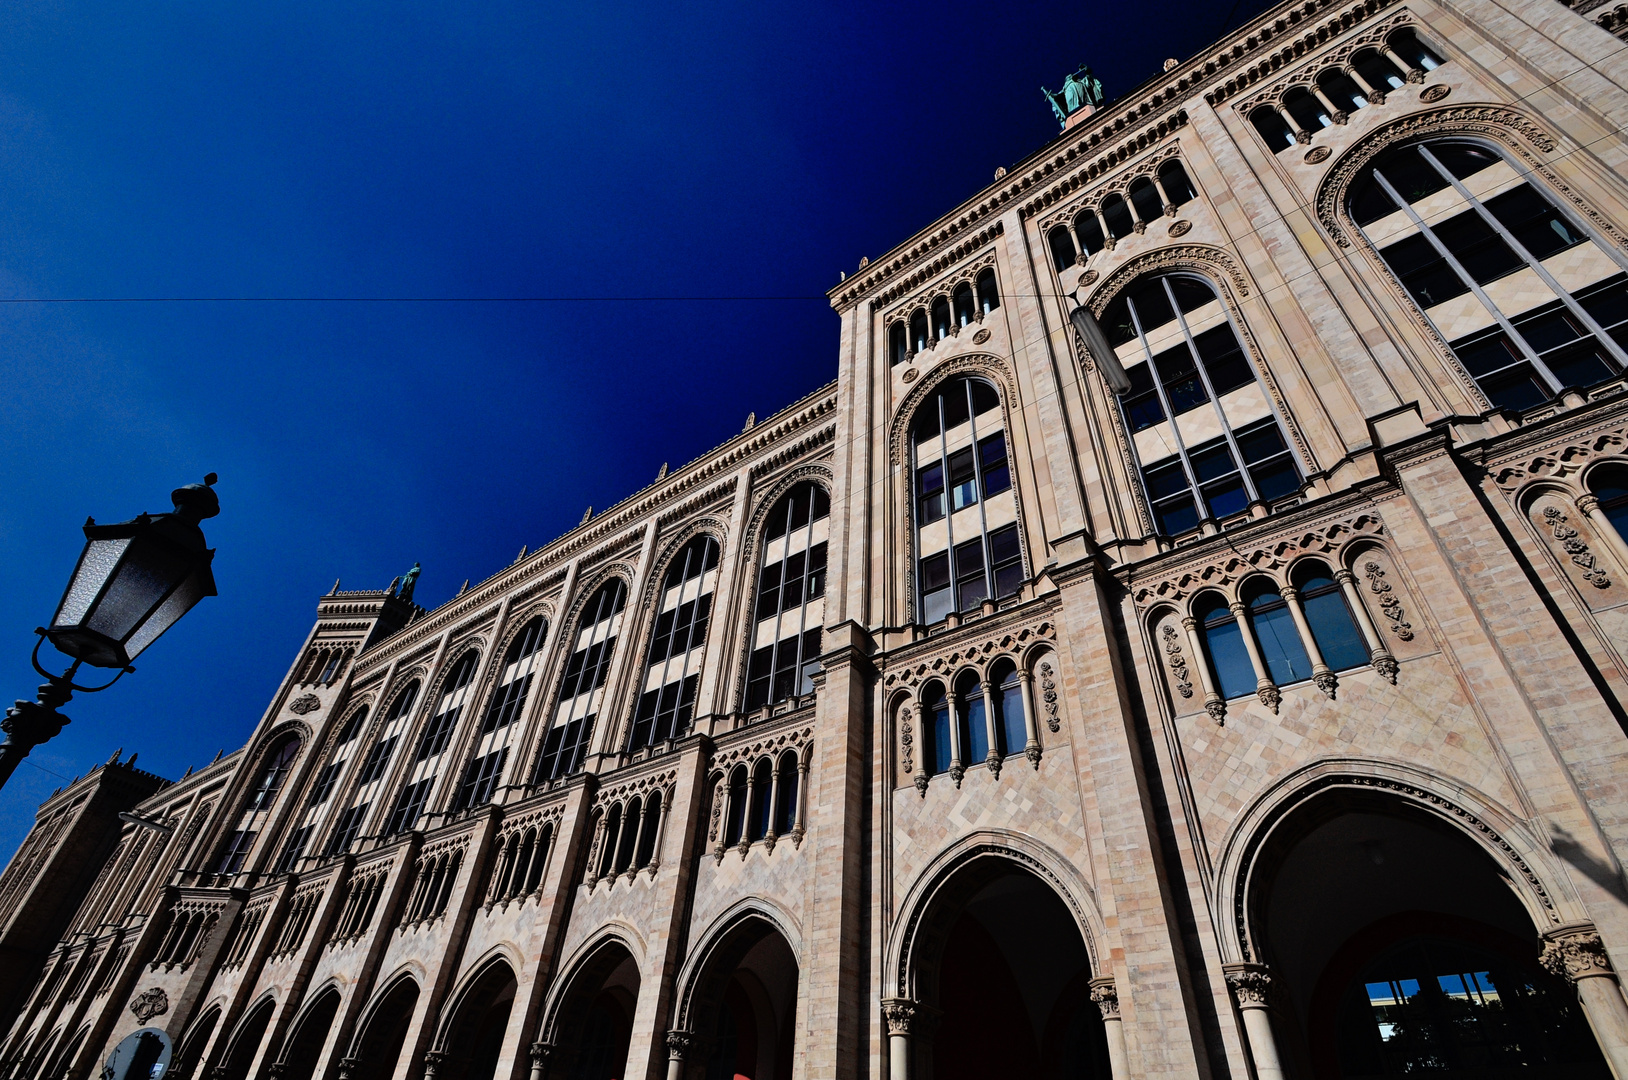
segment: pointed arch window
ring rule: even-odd
[[[1175,536],[1196,528],[1202,521],[1223,519],[1245,512],[1252,503],[1276,503],[1297,495],[1302,477],[1274,410],[1214,284],[1196,275],[1174,273],[1144,279],[1113,300],[1104,311],[1101,325],[1130,377],[1132,390],[1119,401],[1139,462],[1159,533]]]
[[[996,713],[995,729],[1000,740],[999,751],[1003,757],[1024,752],[1028,741],[1026,707],[1023,688],[1015,663],[1009,660],[1001,660],[991,668],[990,679],[994,693],[993,703]]]
[[[267,821],[268,815],[302,745],[299,737],[289,733],[267,749],[254,783],[247,794],[236,828],[215,868],[217,873],[234,874],[240,871],[255,840]]]
[[[1371,662],[1371,653],[1367,642],[1355,622],[1346,595],[1325,564],[1314,561],[1307,561],[1297,566],[1292,576],[1313,640],[1325,663],[1336,672],[1364,666]]]
[[[642,691],[637,704],[628,747],[630,751],[683,736],[688,729],[693,713],[718,572],[719,544],[712,536],[697,536],[675,555],[663,578],[647,660]]]
[[[913,509],[917,543],[918,620],[931,626],[953,611],[975,610],[986,599],[1013,596],[1024,581],[1016,499],[1011,480],[1007,439],[1001,417],[999,392],[985,379],[963,376],[947,380],[919,406],[912,429]]]
[[[566,665],[533,783],[550,781],[570,775],[581,768],[583,754],[604,696],[604,686],[621,627],[626,599],[626,584],[619,578],[613,578],[598,588],[583,607],[573,645],[573,651]]]
[[[775,503],[764,524],[744,706],[749,711],[813,691],[812,675],[819,670],[829,532],[829,494],[813,480],[797,484]]]
[[[932,776],[948,772],[954,758],[954,744],[952,738],[952,725],[949,701],[942,685],[935,681],[924,689],[921,701],[922,707],[922,733],[925,744],[923,748],[923,763],[929,766]]]
[[[1203,597],[1194,607],[1206,656],[1222,697],[1229,699],[1255,693],[1258,683],[1243,635],[1243,630],[1225,598],[1213,592]]]
[[[1610,245],[1602,245],[1514,159],[1489,143],[1447,138],[1402,145],[1377,156],[1353,181],[1347,204],[1352,218],[1406,291],[1440,333],[1493,405],[1519,411],[1539,405],[1570,388],[1584,388],[1619,377],[1628,365],[1628,265]]]
[[[483,716],[475,744],[460,781],[453,809],[460,810],[484,805],[492,800],[501,781],[538,666],[547,632],[547,623],[541,615],[527,622],[513,639],[505,655],[497,686]]]
[[[1269,676],[1274,684],[1282,686],[1312,678],[1312,665],[1288,605],[1275,583],[1264,577],[1259,577],[1248,583],[1243,594],[1251,626]]]
[[[358,835],[372,805],[377,802],[390,771],[394,753],[409,726],[420,689],[419,681],[413,680],[392,698],[377,738],[363,758],[347,807],[339,813],[325,851],[327,855],[341,854],[348,850]],[[320,815],[320,808],[312,808]]]
[[[393,835],[413,829],[433,794],[437,780],[445,764],[453,737],[471,692],[479,657],[473,649],[462,655],[452,667],[442,685],[435,709],[420,734],[407,777],[398,793],[384,828],[385,835]]]
[[[978,673],[967,671],[956,682],[956,708],[959,739],[964,763],[970,765],[981,763],[988,759],[990,747],[987,712]]]

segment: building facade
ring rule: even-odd
[[[1059,138],[829,294],[841,320],[839,379],[431,611],[391,590],[331,593],[247,746],[172,784],[114,762],[55,794],[0,883],[0,960],[8,969],[0,1069],[8,1080],[86,1080],[139,1031],[151,1052],[104,1075],[223,1080],[955,1079],[976,1076],[1298,1078],[1404,1074],[1628,1077],[1628,880],[1628,113],[1625,12],[1535,0],[1305,0],[1280,6],[1111,105],[1071,104]]]

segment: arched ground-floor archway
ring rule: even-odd
[[[257,1004],[239,1024],[222,1061],[224,1073],[218,1067],[211,1072],[211,1080],[248,1080],[249,1071],[264,1039],[266,1031],[276,1006],[275,1001],[268,998]]]
[[[419,996],[419,986],[411,976],[404,976],[389,988],[364,1018],[362,1029],[352,1044],[349,1080],[388,1080],[393,1074],[400,1056]],[[328,1072],[336,1076],[339,1063],[335,1062]]]
[[[517,990],[517,980],[511,967],[505,960],[499,959],[490,962],[456,999],[453,1013],[439,1041],[437,1051],[442,1055],[435,1074],[436,1080],[492,1080],[496,1074],[505,1033]]]
[[[174,1080],[190,1080],[198,1074],[204,1051],[221,1019],[222,1011],[218,1005],[209,1008],[200,1019],[194,1022],[181,1041],[180,1049],[174,1056],[171,1067],[166,1075]]]
[[[594,948],[571,972],[547,1029],[553,1048],[549,1076],[566,1080],[622,1080],[625,1073],[640,982],[638,963],[625,945],[614,939],[607,939]]]
[[[1604,1080],[1611,1075],[1571,985],[1546,971],[1539,962],[1543,942],[1532,918],[1491,857],[1462,831],[1421,807],[1385,794],[1338,788],[1307,800],[1274,826],[1255,860],[1246,911],[1259,965],[1234,965],[1229,974],[1258,1066],[1275,1052],[1288,1075],[1333,1080],[1425,1075],[1444,1080],[1517,1077]]]
[[[1110,1080],[1109,1038],[1100,1008],[1092,999],[1091,959],[1077,919],[1053,886],[1014,860],[985,854],[953,873],[933,894],[909,945],[909,984],[915,988],[909,1016],[910,1048],[909,1080],[980,1080],[1039,1077],[1058,1080]],[[901,1080],[898,1061],[892,1074]]]
[[[686,1080],[790,1080],[793,1063],[800,970],[793,948],[776,924],[761,914],[751,912],[734,921],[705,948],[680,1007],[679,1030],[687,1032],[690,1042],[683,1058]]]
[[[329,986],[309,1005],[298,1019],[283,1048],[282,1059],[283,1069],[278,1080],[312,1080],[322,1050],[328,1038],[341,1001],[341,994],[337,987]]]

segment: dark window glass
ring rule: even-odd
[[[336,740],[336,747],[346,745],[357,737],[368,713],[368,708],[365,706],[352,713]]]
[[[1132,184],[1129,190],[1130,198],[1137,217],[1145,222],[1152,222],[1163,215],[1163,208],[1157,190],[1151,180],[1144,178]]]
[[[494,795],[509,751],[506,747],[473,760],[466,766],[465,773],[454,808],[459,810],[486,805]]]
[[[1196,335],[1193,340],[1202,359],[1213,390],[1218,396],[1254,382],[1254,374],[1230,325],[1221,325]]]
[[[1350,212],[1357,225],[1366,225],[1378,220],[1396,211],[1397,207],[1395,202],[1370,175],[1366,174],[1353,185],[1349,201]]]
[[[955,288],[953,295],[954,318],[957,326],[964,327],[968,325],[975,319],[977,314],[975,302],[971,286],[963,282]]]
[[[732,775],[729,788],[729,806],[725,836],[726,844],[731,846],[739,842],[743,833],[747,815],[747,775],[744,767],[739,767]]]
[[[1303,88],[1296,88],[1285,94],[1283,102],[1284,107],[1303,131],[1315,132],[1324,127],[1332,126],[1332,118],[1322,104]]]
[[[1326,664],[1336,672],[1366,665],[1371,660],[1368,647],[1353,619],[1342,590],[1323,566],[1314,564],[1299,570],[1295,576],[1308,625]]]
[[[355,840],[371,803],[365,803],[346,809],[339,818],[325,850],[326,855],[331,856],[347,852]]]
[[[1628,539],[1628,474],[1619,469],[1600,470],[1591,475],[1590,486],[1592,491],[1600,500],[1601,510],[1623,538]]]
[[[1176,161],[1170,161],[1160,168],[1159,173],[1160,181],[1166,194],[1174,205],[1178,207],[1195,198],[1196,194],[1187,174],[1181,164]]]
[[[951,453],[948,458],[949,472],[949,484],[952,510],[960,510],[977,502],[976,468],[974,460],[974,452],[971,446]]]
[[[1470,210],[1434,226],[1432,230],[1478,284],[1485,284],[1523,267],[1525,263],[1477,212]]]
[[[771,644],[754,650],[749,660],[746,709],[751,710],[768,703],[774,650]]]
[[[1206,652],[1221,695],[1229,699],[1252,694],[1256,691],[1256,678],[1242,636],[1241,630],[1224,600],[1216,597],[1199,609],[1199,619]]]
[[[539,760],[534,782],[546,782],[573,774],[580,768],[582,753],[595,718],[594,713],[584,717],[553,726],[545,738],[543,752]]]
[[[995,701],[998,712],[996,728],[1002,740],[1001,753],[1005,756],[1023,753],[1027,743],[1027,735],[1022,688],[1015,667],[1008,667],[1002,675],[998,670],[995,674]]]
[[[1275,420],[1265,419],[1239,430],[1234,436],[1260,498],[1269,502],[1293,493],[1300,488],[1300,475]]]
[[[432,717],[421,737],[414,760],[422,761],[440,754],[446,749],[461,708],[453,707]]]
[[[910,320],[910,340],[913,351],[920,352],[925,350],[929,341],[927,312],[923,309],[918,309],[912,313]]]
[[[1277,109],[1271,106],[1261,106],[1250,112],[1250,121],[1267,145],[1275,152],[1291,147],[1296,143],[1294,134]]]
[[[1586,239],[1545,199],[1528,183],[1485,201],[1486,207],[1511,233],[1533,257],[1540,260],[1581,243]]]
[[[1191,452],[1190,460],[1202,494],[1213,518],[1225,518],[1247,509],[1249,497],[1226,442],[1219,440]]]
[[[890,361],[893,366],[906,361],[908,355],[908,350],[905,326],[901,323],[895,323],[890,326],[889,333],[889,341]]]
[[[1047,235],[1055,267],[1059,272],[1073,266],[1075,261],[1075,248],[1068,230],[1065,226],[1060,225],[1053,228]]]
[[[1494,406],[1519,411],[1541,404],[1549,398],[1548,389],[1535,370],[1501,330],[1454,342],[1452,346],[1456,354]]]
[[[1147,334],[1175,320],[1175,312],[1165,291],[1162,280],[1156,279],[1131,292],[1130,298],[1135,308],[1136,315],[1142,332]]]
[[[1384,92],[1401,88],[1406,84],[1404,74],[1387,59],[1376,51],[1370,49],[1357,53],[1353,58],[1353,66],[1369,84]]]
[[[986,761],[989,751],[987,721],[983,696],[976,678],[968,678],[958,685],[957,702],[957,712],[964,763],[970,765]]]
[[[1558,303],[1514,322],[1515,328],[1546,364],[1563,387],[1588,387],[1615,376],[1617,367],[1608,357],[1603,348],[1584,324]]]
[[[1311,678],[1311,667],[1309,658],[1286,603],[1274,586],[1258,586],[1247,594],[1251,597],[1247,602],[1251,624],[1270,677],[1275,684],[1283,685]]]
[[[1454,298],[1469,291],[1469,287],[1423,235],[1414,235],[1382,249],[1380,253],[1402,284],[1420,305],[1427,308]]]
[[[533,677],[529,672],[525,676],[510,681],[499,687],[488,710],[481,729],[483,734],[500,729],[517,720],[524,705]]]
[[[936,339],[941,340],[948,336],[952,325],[952,320],[950,306],[947,297],[939,296],[933,301],[931,313],[934,334]]]
[[[321,805],[327,801],[330,796],[340,774],[344,767],[345,762],[335,762],[327,765],[321,770],[314,785],[307,805],[313,807]]]
[[[397,738],[393,736],[375,745],[370,752],[358,777],[358,785],[365,785],[373,782],[381,777],[387,769]]]
[[[237,830],[231,837],[217,865],[215,872],[219,874],[234,874],[240,871],[257,835],[255,831]]]
[[[795,827],[798,798],[798,769],[796,759],[788,755],[782,758],[779,768],[778,805],[776,810],[775,829],[777,835],[789,835]]]
[[[780,579],[784,563],[777,562],[762,568],[760,575],[759,588],[756,612],[756,618],[761,619],[774,616],[780,610],[779,597]]]
[[[1129,425],[1133,433],[1150,427],[1166,419],[1163,408],[1153,384],[1151,365],[1144,362],[1126,369],[1131,383],[1131,391],[1120,400]]]
[[[1180,415],[1206,403],[1209,399],[1197,371],[1192,352],[1184,341],[1152,357],[1153,362],[1164,384],[1173,414]]]
[[[1136,338],[1137,334],[1125,296],[1120,296],[1108,304],[1103,313],[1100,324],[1110,345],[1117,347]]]
[[[287,873],[293,870],[299,859],[303,857],[305,848],[314,829],[313,825],[304,825],[291,833],[277,862],[274,873]]]
[[[942,405],[944,430],[948,432],[967,422],[971,416],[966,383],[961,380],[952,380],[946,387],[940,398]]]
[[[719,549],[717,541],[710,536],[701,536],[690,541],[681,552],[675,555],[664,576],[663,589],[669,589],[683,582],[697,578],[717,566]]]
[[[424,807],[434,782],[434,777],[429,777],[404,787],[400,792],[386,824],[385,835],[395,835],[413,828]]]
[[[1212,286],[1205,282],[1189,277],[1172,277],[1167,279],[1179,310],[1184,313],[1189,313],[1217,300],[1217,296]]]
[[[1105,241],[1100,222],[1093,211],[1087,210],[1078,215],[1074,222],[1074,228],[1082,250],[1087,254],[1093,254],[1103,249]]]
[[[957,545],[955,549],[954,560],[957,579],[958,609],[964,611],[975,608],[989,595],[984,570],[983,540],[979,538]]]
[[[1122,239],[1134,232],[1134,224],[1129,207],[1121,196],[1115,195],[1105,201],[1101,209],[1102,216],[1112,237]]]
[[[1017,592],[1023,581],[1021,550],[1017,526],[1013,524],[993,531],[989,535],[991,569],[997,598],[1004,598]]]
[[[269,752],[260,774],[246,804],[246,810],[259,811],[269,809],[298,752],[301,744],[298,739],[288,738]]]
[[[1197,527],[1199,520],[1188,479],[1179,459],[1171,459],[1165,462],[1144,468],[1143,475],[1159,531],[1166,535],[1178,535]]]
[[[1628,280],[1618,277],[1602,285],[1580,294],[1577,298],[1580,304],[1601,327],[1620,344],[1628,346]]]
[[[977,297],[980,310],[986,314],[998,307],[1000,302],[996,276],[993,270],[987,269],[978,274],[976,281]]]
[[[935,775],[947,772],[952,762],[951,724],[949,703],[941,687],[935,684],[923,702],[924,726],[931,731],[932,770]]]
[[[951,611],[949,552],[941,552],[922,559],[920,565],[921,588],[924,609],[923,620],[929,625],[936,623]]]
[[[999,433],[980,439],[978,443],[983,494],[987,497],[1009,489],[1011,485],[1008,466],[1004,433]]]
[[[1447,187],[1449,182],[1429,163],[1420,155],[1416,147],[1408,147],[1379,162],[1377,169],[1407,202],[1415,203]]]

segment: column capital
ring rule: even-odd
[[[433,1077],[439,1066],[445,1062],[447,1055],[444,1051],[432,1050],[424,1051],[423,1057],[424,1073],[426,1079]]]
[[[338,1062],[338,1074],[339,1080],[349,1080],[357,1071],[361,1063],[359,1058],[355,1056],[347,1056]]]
[[[1224,977],[1240,1009],[1265,1009],[1268,1005],[1268,999],[1273,979],[1269,969],[1264,965],[1248,963],[1223,964]]]
[[[537,1064],[548,1061],[557,1048],[555,1044],[544,1041],[538,1041],[530,1044],[528,1048],[528,1057],[533,1064]]]
[[[881,1002],[883,1014],[890,1035],[909,1035],[913,1024],[917,1017],[919,1003],[911,999],[901,998],[884,998]]]
[[[1104,1020],[1120,1020],[1119,998],[1114,977],[1110,975],[1096,977],[1090,980],[1090,999],[1098,1006]]]
[[[1344,585],[1348,583],[1355,584],[1356,580],[1355,574],[1347,568],[1343,567],[1334,571],[1334,578],[1337,583]]]
[[[1601,977],[1616,978],[1602,939],[1593,923],[1576,923],[1561,927],[1543,935],[1545,943],[1540,959],[1541,965],[1553,974],[1574,983],[1587,978]]]
[[[1576,504],[1580,512],[1586,516],[1590,514],[1599,507],[1600,501],[1599,497],[1592,493],[1586,493],[1577,497]]]
[[[667,1031],[665,1038],[670,1058],[676,1060],[683,1060],[694,1044],[695,1037],[693,1032],[676,1029]]]

